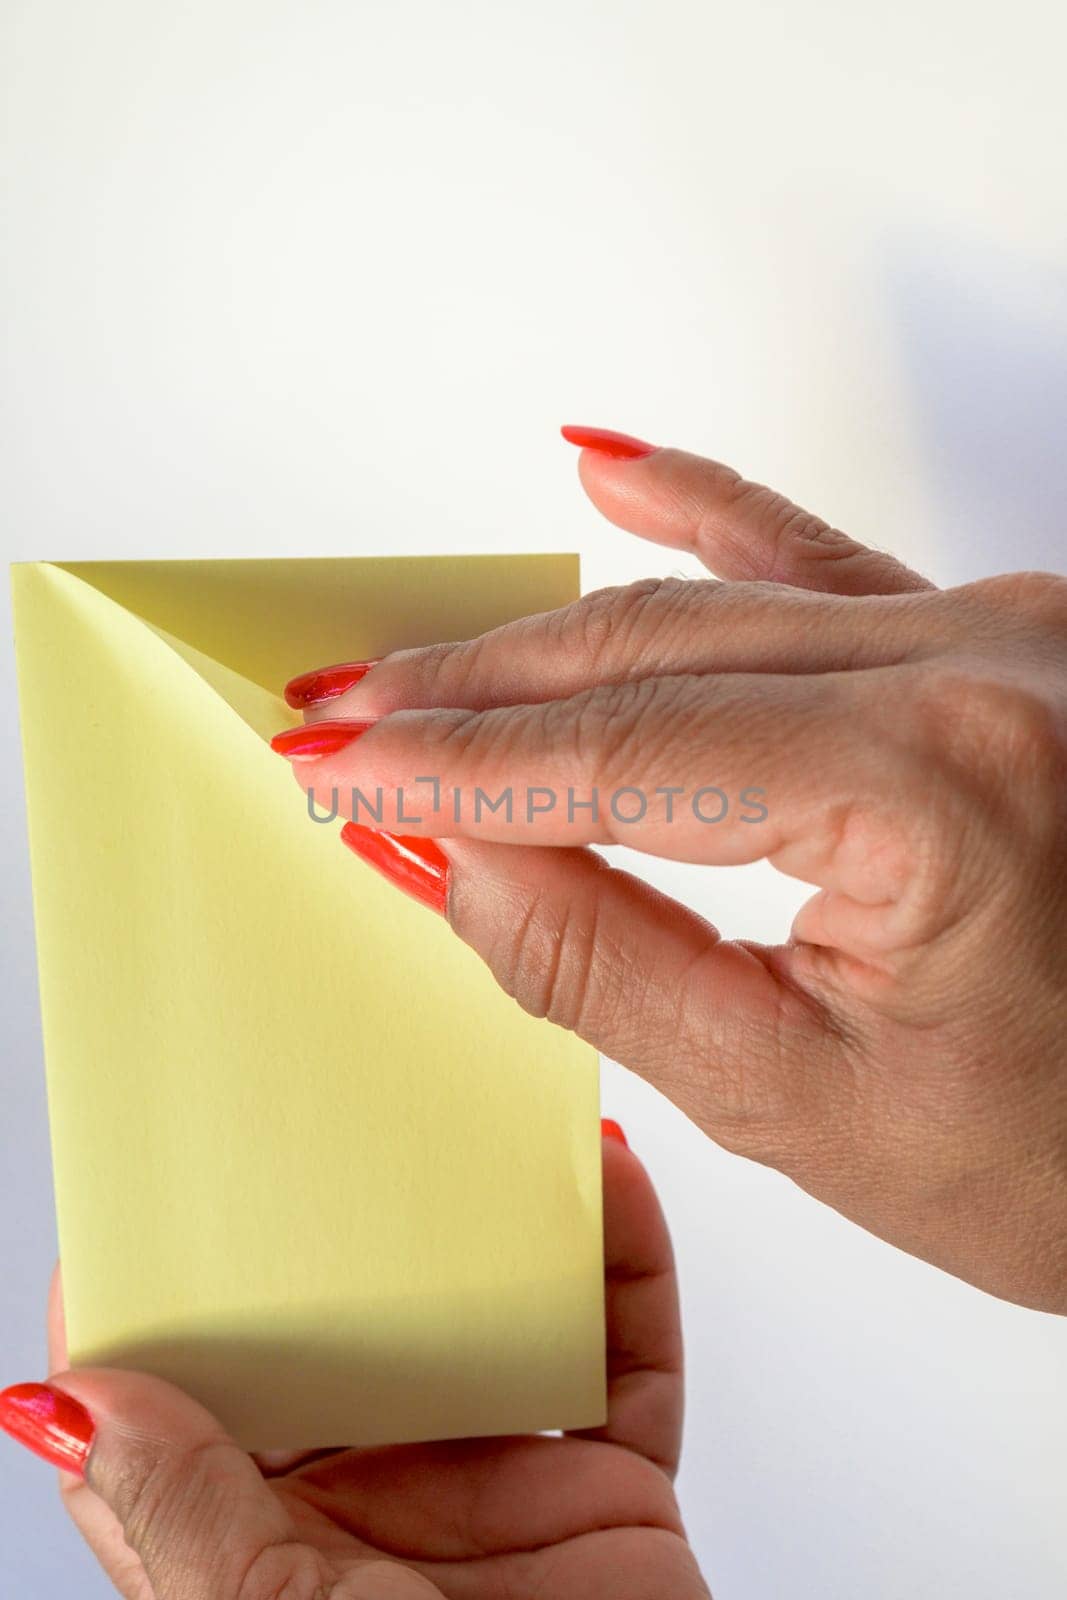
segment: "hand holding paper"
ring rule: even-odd
[[[648,579],[454,645],[395,652],[334,700],[306,709],[334,750],[296,764],[298,781],[313,794],[383,793],[383,827],[398,827],[400,794],[421,840],[441,836],[449,864],[448,923],[527,1009],[575,1031],[674,1100],[719,1145],[777,1169],[867,1229],[988,1291],[1044,1311],[1067,1312],[1067,964],[1062,930],[1067,920],[1067,579],[1048,573],[1010,573],[946,591],[718,462],[584,427],[563,431],[584,448],[578,466],[586,491],[611,520],[653,541],[697,554],[727,582]],[[705,868],[766,862],[816,889],[778,943],[733,939],[637,875],[612,868],[591,846],[621,846]],[[435,790],[468,803],[435,809]],[[479,792],[510,804],[470,804]]]
[[[310,659],[377,655],[399,646],[458,637],[574,598],[578,566],[570,556],[461,559],[31,565],[14,568],[17,645],[58,1217],[72,1363],[136,1368],[171,1380],[206,1404],[245,1448],[308,1447],[594,1425],[605,1415],[596,1056],[574,1038],[524,1015],[441,922],[402,900],[338,846],[338,825],[315,825],[266,739],[295,714],[280,700],[282,684]]]
[[[325,1600],[480,1600],[552,1594],[554,1600],[707,1600],[707,1591],[686,1543],[671,1482],[677,1464],[682,1408],[681,1351],[677,1291],[667,1230],[649,1179],[615,1124],[605,1123],[603,1153],[609,1390],[606,1426],[565,1438],[522,1437],[326,1452],[285,1464],[252,1463],[207,1411],[168,1384],[142,1374],[81,1368],[67,1373],[58,1283],[49,1320],[53,1383],[0,1393],[0,1424],[68,1469],[62,1483],[68,1510],[121,1593],[170,1600],[278,1600],[282,1594]]]

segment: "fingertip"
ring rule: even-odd
[[[54,1466],[77,1475],[82,1475],[95,1438],[95,1424],[89,1410],[75,1397],[54,1383],[27,1382],[9,1386],[0,1393],[0,1429],[18,1443]]]
[[[615,459],[637,459],[654,453],[659,447],[633,436],[615,430],[581,425],[562,425],[560,431],[565,440],[583,449],[588,449]]]
[[[629,1143],[624,1131],[619,1123],[613,1119],[607,1118],[601,1118],[601,1134],[602,1138],[614,1141],[629,1149]]]
[[[430,838],[397,835],[348,820],[339,835],[345,846],[399,889],[441,916],[445,917],[451,876],[451,862],[438,843]]]
[[[361,661],[344,663],[314,670],[291,679],[285,686],[283,693],[287,704],[295,710],[305,710],[339,698],[362,680],[381,658],[373,658]]]

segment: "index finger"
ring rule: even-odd
[[[657,543],[692,552],[716,575],[733,579],[761,578],[842,595],[892,594],[932,588],[932,584],[886,552],[868,547],[771,489],[747,479],[725,464],[676,449],[654,449],[626,460],[594,445],[599,430],[565,429],[565,436],[584,446],[578,467],[585,493],[610,521],[630,532]]]

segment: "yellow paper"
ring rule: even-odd
[[[12,569],[53,1159],[71,1362],[148,1369],[182,1386],[216,1413],[247,1449],[305,1448],[595,1425],[604,1419],[600,1158],[596,1056],[570,1035],[524,1015],[437,916],[409,901],[343,848],[336,824],[312,823],[286,763],[268,749],[269,735],[298,719],[279,697],[287,678],[315,666],[463,636],[575,598],[578,560],[571,555],[330,560],[29,564]]]

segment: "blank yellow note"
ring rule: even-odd
[[[464,636],[576,597],[576,557],[501,557],[18,565],[12,575],[53,1156],[71,1362],[147,1369],[178,1383],[212,1409],[248,1449],[301,1448],[595,1425],[605,1416],[600,1161],[596,1056],[573,1037],[523,1014],[437,916],[403,897],[341,846],[338,826],[312,823],[287,766],[265,741],[295,718],[279,696],[287,678],[314,666]]]

